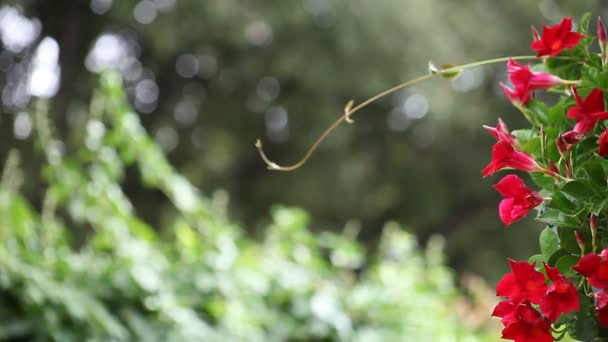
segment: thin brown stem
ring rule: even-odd
[[[355,113],[380,99],[419,82],[438,76],[443,76],[449,79],[448,75],[460,72],[466,69],[483,65],[499,63],[504,62],[510,59],[517,60],[536,60],[540,58],[532,55],[527,56],[520,56],[504,57],[480,61],[447,68],[438,70],[430,74],[424,75],[400,84],[379,93],[353,107],[354,102],[352,100],[345,106],[343,114],[327,128],[313,144],[299,161],[291,165],[286,166],[282,166],[270,160],[264,152],[262,143],[260,139],[256,141],[255,145],[261,157],[266,164],[269,170],[284,171],[292,171],[304,165],[330,133],[334,130],[344,121],[349,123],[353,123],[351,116]],[[564,81],[564,84],[575,84],[580,81]],[[569,59],[571,57],[562,57]]]

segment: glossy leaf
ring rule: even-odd
[[[577,220],[574,216],[564,214],[558,210],[554,209],[547,209],[543,214],[539,215],[536,219],[537,220],[544,223],[561,227],[574,228],[578,228],[579,224]]]
[[[578,263],[579,258],[573,255],[565,255],[558,259],[556,263],[556,268],[557,266],[558,271],[566,276],[571,276],[575,274],[575,271],[571,269],[574,266]]]
[[[550,228],[546,227],[541,233],[539,239],[540,248],[542,255],[548,257],[554,253],[559,247],[559,239],[556,233]]]
[[[567,251],[572,254],[580,255],[581,252],[575,237],[574,230],[569,228],[559,227],[558,230],[558,234],[560,241],[560,246]]]

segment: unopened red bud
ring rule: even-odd
[[[564,138],[563,135],[561,135],[556,139],[556,143],[559,153],[563,155],[567,154],[569,150],[569,145]]]
[[[596,215],[592,214],[590,216],[590,228],[593,235],[597,232],[598,226],[598,218]]]
[[[553,161],[550,161],[549,164],[549,169],[553,172],[557,174],[561,173],[559,171],[559,170]]]
[[[601,62],[603,67],[605,68],[608,61],[607,62],[608,57],[606,49],[608,37],[607,36],[606,28],[603,22],[600,17],[598,17],[597,26],[597,34],[598,44],[600,48],[601,54]]]
[[[581,133],[573,130],[566,132],[561,135],[565,142],[570,145],[578,143],[584,136],[585,135]]]
[[[584,237],[579,231],[575,231],[575,236],[577,243],[579,246],[582,252],[584,253],[585,247],[585,242]]]
[[[606,28],[601,18],[601,17],[598,16],[597,25],[597,39],[601,46],[602,42],[604,45],[608,39],[607,34]]]
[[[608,154],[608,129],[607,129],[599,135],[598,142],[598,153],[600,156],[604,156]]]
[[[533,41],[541,40],[541,37],[539,33],[535,27],[533,26],[531,26],[531,31],[533,39]]]

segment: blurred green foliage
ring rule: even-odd
[[[127,102],[119,76],[107,74],[94,94],[78,150],[66,154],[62,142],[56,139],[48,113],[47,102],[38,100],[35,110],[35,138],[44,185],[42,203],[31,203],[19,192],[20,185],[27,181],[19,165],[19,154],[14,150],[6,161],[0,186],[0,340],[113,341],[306,341],[314,340],[383,341],[494,341],[498,333],[487,317],[491,303],[482,285],[472,286],[467,300],[455,287],[451,273],[442,263],[442,240],[433,239],[424,251],[419,250],[415,238],[393,222],[384,226],[378,251],[373,257],[366,256],[365,248],[356,241],[357,227],[348,224],[343,233],[312,234],[308,215],[301,209],[274,207],[271,221],[260,240],[247,237],[243,229],[226,218],[227,194],[219,192],[210,198],[205,197],[171,166],[157,144],[150,138]],[[143,186],[163,193],[174,212],[170,223],[161,229],[143,221],[123,191],[126,169],[135,168]]]
[[[79,148],[91,91],[97,82],[89,59],[102,37],[116,39],[125,54],[105,51],[118,57],[109,65],[123,72],[129,100],[141,114],[139,119],[182,175],[208,194],[222,188],[230,194],[230,216],[253,234],[261,233],[269,223],[265,214],[273,203],[307,208],[315,230],[342,226],[346,220],[357,220],[362,228],[358,239],[370,247],[378,243],[382,223],[393,219],[416,232],[423,244],[432,234],[443,234],[450,242],[446,248],[449,264],[461,273],[475,272],[495,282],[506,270],[505,256],[522,259],[536,249],[534,237],[542,227],[522,221],[506,235],[495,211],[499,198],[491,187],[494,179],[481,180],[480,170],[489,160],[492,139],[479,126],[494,123],[498,114],[509,120],[511,129],[521,128],[524,122],[496,86],[505,76],[504,64],[470,70],[454,81],[434,80],[389,97],[354,116],[355,124],[337,129],[305,167],[293,173],[267,173],[252,144],[260,136],[271,159],[282,164],[297,160],[319,133],[337,117],[350,98],[358,102],[382,90],[426,72],[427,62],[459,64],[486,58],[529,53],[530,25],[550,24],[566,14],[578,18],[582,12],[607,15],[601,0],[494,1],[490,0],[249,0],[198,1],[194,0],[14,0],[2,2],[18,6],[25,17],[40,22],[38,39],[20,53],[2,51],[0,74],[4,115],[0,116],[0,155],[4,156],[10,148],[20,149],[27,178],[36,179],[30,139],[13,137],[15,121],[30,114],[23,105],[28,101],[9,101],[28,76],[31,55],[39,40],[50,36],[59,44],[60,88],[50,103],[52,120],[68,154]],[[132,169],[127,169],[124,189],[143,219],[160,227],[171,221],[173,209],[165,205],[161,193],[130,185],[139,181]],[[39,182],[25,182],[23,192],[34,204],[42,201]]]

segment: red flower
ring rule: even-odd
[[[602,251],[600,255],[596,254],[588,254],[582,257],[572,269],[576,271],[588,279],[590,284],[595,287],[601,289],[608,289],[608,247]]]
[[[544,172],[544,170],[528,155],[515,149],[511,143],[499,140],[493,147],[492,154],[492,162],[481,171],[484,177],[493,174],[502,168],[509,167],[520,170],[530,172]]]
[[[604,327],[608,329],[608,293],[604,291],[594,293],[596,305],[595,307],[599,323]]]
[[[509,78],[514,87],[513,90],[502,83],[500,84],[505,94],[510,101],[522,105],[526,104],[530,99],[530,92],[535,90],[546,89],[563,83],[563,80],[556,76],[545,72],[535,72],[531,71],[529,66],[525,66],[509,59],[507,66]]]
[[[483,125],[484,130],[485,129],[499,141],[504,141],[510,143],[508,144],[513,144],[514,142],[514,137],[510,134],[508,129],[505,123],[499,118],[498,123],[496,127],[494,127]]]
[[[598,154],[602,156],[605,156],[608,152],[608,129],[607,129],[602,133],[600,135],[598,141],[599,148],[598,149]]]
[[[537,51],[537,57],[546,56],[554,56],[558,54],[563,50],[567,48],[574,48],[585,35],[575,32],[571,32],[572,26],[572,17],[567,17],[562,20],[562,22],[551,27],[543,26],[543,32],[541,38],[532,42],[531,49]]]
[[[508,300],[505,300],[498,303],[495,307],[491,315],[492,316],[501,318],[501,322],[506,326],[518,320],[515,316],[516,309],[518,305]],[[524,303],[529,303],[528,301],[524,301]]]
[[[506,297],[514,304],[518,304],[528,300],[535,304],[539,304],[546,292],[547,288],[545,281],[545,276],[536,270],[533,265],[525,261],[517,262],[511,259],[508,259],[512,272],[507,274],[500,280],[496,286],[496,296]]]
[[[585,134],[592,130],[598,121],[608,119],[608,113],[605,108],[603,92],[597,88],[593,89],[584,100],[579,96],[576,88],[573,88],[572,91],[577,105],[570,108],[567,115],[570,119],[575,119],[576,123],[572,131],[579,133]]]
[[[499,203],[499,215],[504,224],[507,226],[516,221],[522,218],[527,214],[529,210],[537,206],[542,203],[543,197],[538,193],[533,191],[525,186],[525,183],[516,175],[511,174],[506,176],[493,187],[505,198]]]
[[[553,283],[548,288],[545,296],[540,303],[540,308],[543,314],[553,322],[556,321],[560,314],[575,311],[579,311],[580,307],[579,296],[575,286],[568,278],[558,272],[557,268],[553,268],[544,263],[547,276]]]
[[[515,306],[514,313],[509,315],[508,323],[502,331],[502,338],[513,340],[516,342],[553,342],[554,340],[550,331],[551,325],[549,321],[542,317],[540,313],[531,306],[529,302],[528,302]]]

